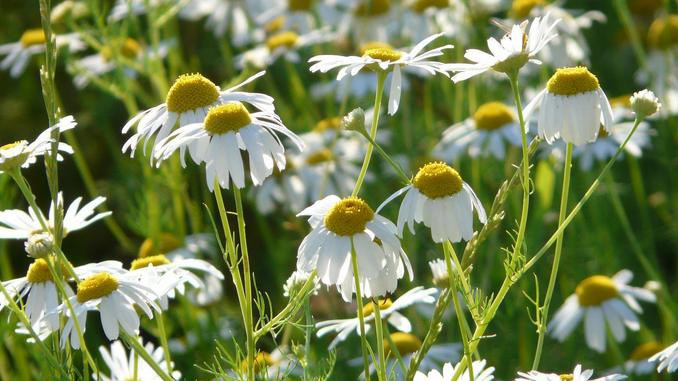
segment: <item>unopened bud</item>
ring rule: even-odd
[[[653,115],[661,109],[661,104],[655,94],[649,90],[645,89],[638,92],[635,92],[630,98],[631,107],[638,117],[642,118]]]
[[[39,233],[30,235],[28,239],[25,243],[25,250],[28,255],[33,258],[37,259],[46,257],[52,253],[54,243],[51,234],[47,233]]]
[[[356,131],[360,132],[365,130],[365,111],[361,108],[356,108],[347,114],[342,120],[342,128],[347,130]]]

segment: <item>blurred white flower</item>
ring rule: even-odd
[[[127,354],[125,347],[121,342],[117,340],[111,343],[110,348],[103,346],[98,347],[103,361],[107,366],[109,370],[109,376],[102,374],[92,374],[93,380],[110,381],[126,381],[130,380],[161,381],[163,380],[141,356],[137,356],[133,349]],[[165,362],[164,351],[162,347],[155,347],[152,343],[148,342],[144,345],[140,338],[139,341],[150,355],[158,366],[163,369],[167,369],[167,363]],[[171,375],[174,380],[178,380],[182,377],[179,371],[174,370]]]
[[[602,377],[591,380],[593,374],[593,370],[586,370],[582,371],[581,365],[577,365],[571,374],[560,375],[552,373],[547,374],[536,371],[531,371],[528,373],[518,372],[519,377],[514,380],[517,381],[560,381],[564,380],[577,381],[618,381],[626,378],[626,376],[617,374]]]
[[[29,60],[32,56],[44,53],[46,48],[46,38],[43,29],[39,28],[37,29],[29,29],[24,32],[18,42],[0,45],[0,56],[5,55],[5,57],[0,63],[0,69],[5,70],[9,69],[11,77],[16,78],[24,72]],[[76,52],[85,49],[86,45],[77,33],[69,33],[55,36],[56,48],[67,46],[70,52]]]
[[[460,381],[468,381],[472,380],[479,381],[490,381],[494,379],[494,367],[485,368],[486,364],[486,360],[476,360],[471,365],[473,369],[473,377],[471,377],[469,366],[464,370],[457,379]],[[434,369],[426,374],[419,371],[415,374],[414,381],[441,381],[452,380],[455,374],[458,370],[461,364],[453,366],[449,362],[444,364],[442,374],[438,371]]]
[[[665,370],[669,373],[672,373],[678,369],[678,341],[650,358],[649,361],[652,362],[659,363],[657,366],[657,372],[661,372]]]

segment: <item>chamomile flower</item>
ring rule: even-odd
[[[318,72],[325,73],[334,69],[340,68],[337,77],[338,82],[348,75],[355,76],[365,68],[375,71],[392,72],[391,84],[389,89],[388,114],[393,115],[397,111],[400,101],[402,82],[402,70],[407,69],[420,71],[431,75],[440,74],[449,77],[444,64],[430,59],[443,55],[445,49],[450,49],[453,45],[446,45],[426,51],[423,49],[434,40],[442,36],[442,34],[435,34],[424,39],[407,52],[393,49],[386,45],[365,50],[364,54],[359,56],[319,55],[308,60],[314,64],[310,68],[310,72]]]
[[[678,113],[678,74],[674,69],[678,63],[678,14],[669,14],[660,16],[652,22],[648,30],[647,41],[649,46],[646,67],[641,67],[636,74],[637,82],[647,84],[654,92],[660,96],[664,105],[661,112],[666,115],[673,115]]]
[[[403,315],[399,311],[412,305],[417,304],[433,304],[437,300],[434,296],[438,290],[434,288],[425,289],[420,286],[408,291],[394,301],[387,299],[377,302],[381,318],[386,321],[397,330],[408,333],[412,331],[412,326],[409,320]],[[353,332],[360,334],[360,322],[357,317],[348,319],[329,320],[316,323],[317,332],[317,336],[320,337],[330,334],[337,334],[329,345],[329,349],[335,348],[338,344],[342,342]],[[371,329],[371,325],[367,324],[375,319],[374,311],[375,307],[375,303],[371,302],[363,307],[363,311],[366,333]]]
[[[473,377],[471,377],[470,370],[467,366],[457,380],[462,381],[468,381],[472,380],[479,381],[490,381],[494,379],[494,375],[493,375],[495,368],[491,367],[486,368],[486,360],[478,360],[472,362],[473,373]],[[438,370],[434,369],[428,372],[428,374],[418,371],[414,377],[414,381],[442,381],[451,380],[461,364],[458,364],[454,366],[449,362],[444,364],[442,375]]]
[[[222,0],[190,0],[178,13],[179,18],[194,21],[207,17],[205,27],[213,33],[215,37],[222,37],[228,30],[233,46],[240,47],[252,42],[258,42],[263,36],[262,31],[252,29],[253,26],[251,20],[253,15],[257,14],[264,9],[264,1]]]
[[[357,261],[362,297],[378,297],[395,290],[398,279],[403,278],[406,268],[411,280],[412,271],[410,262],[403,250],[396,234],[396,228],[393,223],[373,211],[366,202],[356,197],[340,198],[334,195],[330,195],[316,202],[298,214],[298,216],[308,216],[308,221],[313,230],[304,239],[298,249],[297,269],[308,272],[315,270],[322,283],[328,286],[336,285],[344,300],[349,302],[355,289],[352,267],[352,248],[354,248]]]
[[[60,132],[73,129],[77,124],[72,116],[69,115],[60,119],[57,124],[44,130],[33,142],[22,140],[0,146],[0,174],[12,170],[19,168],[26,168],[35,163],[38,156],[42,156],[50,153],[53,141],[51,135],[56,129]],[[57,155],[57,160],[63,160],[61,152],[70,154],[74,153],[72,147],[65,143],[59,142],[57,149],[59,152]]]
[[[312,274],[297,270],[292,273],[283,286],[283,295],[288,298],[294,297],[302,288],[309,279]],[[310,294],[315,295],[318,293],[320,286],[318,278],[314,276],[313,282],[314,284]]]
[[[644,375],[652,373],[656,370],[656,364],[650,359],[655,355],[663,350],[664,346],[655,341],[650,341],[639,345],[633,350],[629,356],[629,360],[624,363],[624,369],[627,374]]]
[[[492,156],[499,160],[504,159],[506,152],[506,145],[517,147],[521,146],[520,128],[514,113],[508,106],[500,102],[488,102],[478,107],[473,116],[461,122],[448,127],[443,133],[443,137],[434,150],[434,156],[451,162],[456,160],[463,154],[467,154],[472,158]]]
[[[542,63],[535,57],[548,43],[556,37],[554,29],[560,20],[551,22],[548,14],[542,18],[538,17],[529,24],[529,32],[526,34],[527,23],[512,26],[509,33],[499,41],[492,37],[487,40],[487,44],[491,53],[487,53],[477,49],[468,49],[463,56],[474,63],[456,63],[446,65],[447,70],[458,73],[451,77],[455,83],[465,80],[491,70],[502,73],[516,72],[528,62],[538,64]]]
[[[524,112],[525,120],[529,119],[535,109],[539,106],[538,123],[539,134],[550,144],[556,139],[561,138],[566,142],[579,146],[595,140],[599,133],[601,124],[608,133],[614,122],[611,106],[604,92],[600,87],[597,77],[586,68],[581,66],[557,69],[555,74],[550,78],[545,89],[538,93],[534,98],[525,108]]]
[[[142,357],[135,354],[134,350],[130,350],[129,355],[121,342],[117,340],[110,344],[110,349],[105,346],[100,346],[99,351],[103,361],[109,369],[109,376],[102,374],[92,374],[93,380],[110,381],[126,381],[130,380],[161,381],[162,379]],[[140,338],[139,340],[146,350],[160,368],[167,369],[167,366],[164,355],[164,351],[162,347],[155,347],[152,343],[148,342],[144,345]],[[178,380],[182,377],[179,371],[174,370],[171,375],[174,380]]]
[[[5,70],[9,69],[10,76],[15,78],[23,73],[29,61],[32,56],[44,53],[46,48],[46,38],[43,29],[38,28],[36,29],[29,29],[25,31],[17,42],[0,45],[0,56],[5,55],[5,57],[0,63],[0,69]],[[55,36],[55,42],[57,47],[68,47],[69,52],[75,52],[85,49],[86,46],[77,33],[70,33]]]
[[[119,21],[131,15],[138,16],[147,13],[148,7],[153,8],[159,7],[160,6],[171,2],[168,0],[116,0],[116,1],[112,8],[108,17],[108,21],[111,22]]]
[[[352,39],[361,43],[374,40],[386,41],[391,32],[395,32],[394,16],[398,13],[399,9],[397,4],[390,0],[345,0],[340,2],[347,8],[344,15],[339,23],[338,33],[343,38]]]
[[[260,25],[267,24],[277,19],[282,20],[281,29],[290,30],[300,33],[307,33],[319,27],[315,19],[322,20],[322,25],[327,26],[337,24],[339,13],[334,7],[331,1],[321,0],[284,0],[273,2],[269,8],[257,16],[256,20]]]
[[[650,358],[649,361],[656,363],[660,363],[657,366],[657,372],[661,372],[665,370],[669,373],[672,373],[678,369],[678,341]]]
[[[272,65],[278,58],[282,57],[286,60],[292,62],[299,62],[299,51],[303,48],[329,41],[334,39],[334,34],[325,29],[311,31],[301,35],[293,31],[282,31],[269,36],[264,43],[249,50],[235,57],[235,61],[238,68],[252,67],[262,69]]]
[[[210,108],[203,121],[186,125],[176,130],[160,143],[155,153],[158,165],[172,155],[176,150],[180,150],[181,164],[185,166],[184,153],[187,149],[196,164],[206,163],[206,184],[212,192],[216,181],[223,188],[228,189],[231,182],[241,190],[245,185],[245,170],[240,150],[247,152],[249,159],[249,174],[255,186],[261,185],[265,179],[273,173],[274,166],[281,171],[286,167],[285,150],[276,133],[287,136],[301,151],[304,145],[297,135],[287,129],[278,115],[273,111],[260,111],[252,113],[240,101],[233,101]]]
[[[603,353],[606,347],[606,328],[608,326],[614,338],[618,343],[624,341],[626,337],[625,327],[633,331],[640,330],[640,324],[636,314],[643,313],[637,300],[649,302],[656,302],[655,294],[646,289],[629,286],[628,283],[634,278],[632,272],[626,269],[620,271],[611,278],[604,275],[595,275],[585,279],[579,283],[574,294],[567,298],[561,308],[557,311],[549,325],[550,335],[562,342],[569,336],[583,318],[587,345],[598,352]]]
[[[252,195],[257,208],[260,213],[266,215],[283,210],[295,213],[308,205],[307,196],[307,187],[295,169],[288,164],[292,161],[288,156],[287,161],[288,165],[284,171],[280,171],[275,168],[273,175],[266,178],[260,186],[251,189]]]
[[[180,75],[168,91],[166,102],[139,113],[127,122],[122,130],[123,134],[127,133],[133,126],[137,125],[136,132],[123,145],[123,152],[130,150],[130,154],[133,158],[137,145],[142,141],[148,142],[150,138],[155,137],[154,150],[162,140],[169,136],[176,126],[183,127],[193,123],[202,122],[206,117],[209,110],[215,106],[231,102],[244,102],[261,111],[272,113],[275,109],[272,98],[264,94],[244,92],[237,90],[265,74],[265,72],[259,72],[237,85],[223,91],[211,81],[198,73]]]
[[[591,379],[594,370],[582,370],[581,365],[577,365],[572,373],[559,375],[554,373],[543,373],[536,371],[531,371],[528,373],[518,372],[519,377],[514,380],[517,381],[561,381],[565,380],[570,381],[616,381],[625,379],[627,376],[616,374],[610,375],[594,379]]]
[[[398,234],[402,236],[405,223],[414,234],[414,222],[422,222],[431,229],[433,241],[440,243],[446,241],[455,242],[472,239],[473,231],[473,212],[475,208],[481,223],[485,223],[487,218],[482,204],[468,184],[464,182],[456,170],[442,162],[432,162],[421,167],[413,179],[411,184],[394,193],[380,206],[379,210],[389,202],[404,193],[406,194],[400,207],[398,219]]]

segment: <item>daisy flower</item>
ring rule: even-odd
[[[419,286],[408,291],[394,301],[387,299],[377,302],[380,312],[380,316],[397,330],[408,333],[412,331],[412,326],[409,320],[403,315],[399,311],[412,305],[421,303],[426,304],[433,304],[437,300],[434,296],[438,290],[434,288],[424,289],[424,287]],[[330,334],[337,334],[328,347],[332,349],[342,342],[353,332],[360,334],[360,322],[358,318],[331,320],[316,323],[317,332],[317,336],[320,337]],[[375,307],[375,303],[371,302],[363,307],[363,312],[365,327],[365,332],[368,333],[371,327],[368,323],[375,319],[374,311]]]
[[[649,361],[654,362],[658,362],[657,368],[657,372],[661,372],[665,370],[669,373],[672,373],[678,369],[678,341],[650,358]]]
[[[123,152],[130,150],[130,154],[133,158],[137,146],[142,141],[147,141],[155,135],[154,151],[159,142],[169,136],[175,126],[182,127],[203,121],[211,108],[218,105],[231,102],[245,102],[259,110],[269,112],[274,112],[273,98],[261,93],[250,93],[237,90],[264,75],[263,71],[250,77],[241,83],[235,86],[223,91],[211,81],[198,73],[192,74],[185,74],[178,77],[168,92],[165,103],[141,112],[128,121],[122,130],[125,135],[133,126],[137,125],[136,132],[125,143],[122,148]]]
[[[400,207],[397,224],[398,228],[398,233],[401,237],[406,223],[414,235],[414,222],[422,222],[431,229],[433,241],[440,243],[445,241],[456,242],[463,240],[469,241],[473,234],[473,214],[474,208],[482,224],[488,219],[481,203],[469,185],[464,182],[456,170],[442,162],[432,162],[421,167],[413,179],[411,184],[399,190],[392,195],[379,207],[378,211],[382,209],[387,203],[406,192],[406,194]]]
[[[650,359],[663,350],[664,346],[657,342],[653,341],[649,341],[638,346],[633,350],[629,356],[629,360],[624,363],[624,371],[629,374],[642,375],[650,374],[656,370],[656,364]]]
[[[308,221],[313,230],[304,239],[298,249],[297,270],[311,272],[315,270],[322,283],[328,286],[336,285],[345,301],[350,302],[355,289],[352,267],[352,247],[354,248],[358,266],[360,286],[363,297],[378,297],[395,290],[398,279],[403,278],[406,268],[411,280],[413,276],[410,262],[403,250],[396,234],[396,228],[393,223],[373,211],[365,201],[356,197],[340,198],[334,194],[321,199],[301,212],[296,216],[308,216]]]
[[[299,150],[303,150],[303,142],[285,126],[279,116],[272,110],[250,113],[243,103],[236,100],[210,108],[203,121],[189,124],[179,128],[158,144],[155,156],[158,166],[179,148],[182,166],[185,166],[184,156],[187,149],[195,163],[199,165],[204,162],[206,166],[206,178],[209,189],[213,192],[216,181],[223,188],[228,189],[232,179],[233,185],[240,189],[245,187],[245,170],[240,150],[247,152],[249,159],[249,170],[252,181],[255,186],[261,185],[266,177],[272,174],[275,166],[280,172],[286,168],[285,150],[276,133],[284,134],[294,143]]]
[[[474,63],[458,63],[446,65],[447,70],[458,73],[451,78],[456,83],[462,81],[491,70],[502,73],[510,74],[512,72],[516,72],[528,62],[538,64],[542,63],[534,57],[556,36],[554,29],[560,20],[551,22],[548,14],[542,18],[538,17],[531,22],[528,34],[523,30],[527,28],[527,22],[520,25],[513,25],[509,33],[497,41],[494,37],[490,37],[486,42],[491,53],[487,53],[477,49],[468,49],[463,56]]]
[[[335,36],[326,29],[319,29],[301,35],[293,31],[282,31],[269,36],[264,43],[249,50],[235,57],[235,61],[238,68],[242,69],[249,66],[262,69],[272,65],[278,58],[282,57],[286,60],[292,62],[299,62],[299,51],[306,47],[326,42],[332,40]]]
[[[265,9],[265,1],[259,0],[252,1],[234,0],[190,0],[178,13],[178,18],[194,21],[207,17],[205,27],[213,33],[215,37],[222,37],[228,30],[233,45],[237,47],[241,47],[249,43],[260,40],[263,36],[260,30],[253,30],[251,21],[252,15],[257,14]]]
[[[252,195],[255,204],[260,214],[267,215],[283,210],[295,213],[304,208],[308,203],[307,187],[295,169],[289,163],[293,160],[289,157],[286,158],[288,165],[284,171],[280,171],[275,168],[272,176],[266,178],[260,186],[251,188]]]
[[[406,68],[422,71],[431,75],[440,74],[449,77],[444,63],[432,61],[431,58],[441,56],[444,50],[452,48],[452,45],[447,45],[427,51],[423,51],[426,46],[436,39],[442,36],[442,34],[435,34],[424,39],[407,52],[393,49],[387,46],[378,47],[367,49],[362,56],[318,55],[308,60],[314,64],[310,68],[310,72],[318,72],[324,73],[340,67],[337,77],[338,82],[348,75],[355,76],[366,67],[377,72],[392,72],[391,84],[389,92],[388,109],[388,114],[393,115],[397,111],[400,101],[402,82],[402,70]]]
[[[144,14],[148,11],[147,7],[155,8],[165,4],[169,4],[170,0],[116,0],[115,4],[114,4],[108,17],[108,21],[111,22],[119,21],[126,18],[130,15],[138,16]]]
[[[0,146],[0,174],[18,168],[26,168],[35,163],[38,156],[50,153],[53,141],[51,137],[52,133],[56,130],[60,132],[73,129],[77,124],[72,116],[69,115],[60,119],[55,126],[50,127],[46,129],[32,142],[22,140]],[[66,143],[59,142],[57,149],[61,152],[72,154],[74,149]],[[62,154],[57,154],[57,160],[63,160]]]
[[[0,46],[0,56],[5,55],[5,58],[0,63],[0,69],[5,70],[9,69],[11,77],[15,78],[23,73],[29,61],[32,56],[44,53],[46,48],[46,38],[43,29],[39,28],[35,29],[29,29],[24,32],[18,42],[4,44]],[[70,33],[55,36],[55,40],[57,48],[67,46],[70,52],[75,52],[87,48],[77,33]]]
[[[443,137],[434,149],[433,155],[448,161],[455,161],[463,154],[467,154],[472,158],[492,156],[499,160],[504,159],[506,152],[506,145],[521,147],[521,138],[519,124],[512,110],[502,102],[489,102],[479,106],[473,116],[461,122],[448,127],[443,133]]]
[[[539,106],[538,123],[539,135],[550,144],[557,138],[561,138],[567,143],[571,143],[578,146],[588,143],[596,139],[600,130],[601,122],[605,131],[609,132],[614,122],[611,106],[604,92],[600,87],[597,77],[586,68],[581,66],[556,69],[555,73],[549,80],[545,89],[538,93],[535,97],[524,109],[525,120],[529,120],[533,111]]]
[[[586,342],[589,347],[601,353],[605,352],[607,326],[617,342],[623,342],[626,337],[625,326],[632,331],[640,330],[640,324],[636,314],[643,313],[637,300],[649,302],[656,302],[655,294],[646,289],[629,286],[628,284],[634,276],[631,271],[625,269],[620,271],[611,278],[604,275],[595,275],[581,281],[576,288],[575,293],[567,298],[564,303],[554,316],[548,327],[551,336],[562,342],[569,336],[583,318],[584,323]]]
[[[393,32],[397,32],[396,27],[397,24],[393,22],[400,8],[390,0],[339,0],[344,9],[344,15],[339,22],[338,27],[338,33],[344,39],[351,39],[360,42],[364,42],[372,40],[377,40],[386,41],[388,37]]]
[[[489,381],[494,379],[494,367],[485,368],[486,364],[486,360],[479,360],[472,363],[473,373],[473,378],[471,378],[470,369],[467,367],[457,380],[462,381],[468,381],[472,380],[479,381]],[[433,369],[426,374],[419,371],[414,375],[414,381],[442,381],[451,380],[459,368],[460,364],[454,366],[449,363],[445,363],[443,367],[443,371],[442,375],[438,370]]]
[[[318,1],[314,0],[284,0],[274,2],[264,11],[259,14],[256,18],[257,23],[261,25],[268,24],[276,20],[282,20],[281,28],[288,30],[292,30],[301,33],[307,33],[319,27],[315,19],[322,20],[322,25],[328,26],[337,24],[339,13],[333,6],[332,1],[322,0]]]
[[[552,373],[543,373],[536,371],[531,371],[528,373],[518,372],[519,377],[514,380],[517,381],[561,381],[565,380],[572,381],[616,381],[625,379],[627,376],[616,374],[610,375],[594,379],[591,379],[594,370],[586,370],[582,371],[581,365],[577,365],[572,373],[559,375]]]
[[[102,359],[108,368],[110,376],[93,374],[92,375],[93,380],[110,381],[145,380],[146,381],[161,381],[162,379],[144,359],[140,356],[136,356],[134,351],[130,350],[129,355],[121,342],[117,340],[110,344],[110,349],[105,346],[100,346],[99,349]],[[148,342],[144,345],[140,338],[139,341],[161,369],[167,369],[167,365],[164,357],[164,351],[162,347],[155,347],[152,343]],[[182,377],[179,371],[174,370],[171,375],[174,380],[178,380]],[[169,365],[173,368],[173,363]]]
[[[283,295],[288,298],[291,298],[298,293],[308,280],[311,275],[312,274],[297,270],[292,273],[283,286]],[[315,276],[313,280],[314,284],[312,291],[309,293],[316,296],[318,292],[320,287],[318,278]]]

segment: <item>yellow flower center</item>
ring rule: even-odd
[[[20,38],[20,42],[22,46],[26,47],[34,45],[40,45],[45,44],[46,38],[43,29],[39,28],[34,29],[30,29],[25,31]]]
[[[561,374],[559,376],[561,380],[562,381],[570,381],[574,380],[574,378],[573,374]]]
[[[598,135],[597,134],[598,139],[606,138],[610,136],[610,135],[605,128],[601,125],[599,128]]]
[[[119,282],[112,274],[105,272],[103,272],[89,277],[78,284],[77,291],[77,298],[78,302],[83,303],[87,301],[104,297],[109,295],[119,288]]]
[[[411,334],[402,332],[396,332],[391,334],[391,338],[401,356],[414,353],[414,352],[418,351],[422,344],[420,340],[415,336]],[[384,340],[384,349],[388,355],[391,351],[390,343],[387,341],[389,340]]]
[[[250,114],[243,104],[239,102],[231,102],[211,108],[204,120],[204,129],[211,135],[220,135],[229,132],[235,132],[248,125],[252,122]]]
[[[138,258],[143,258],[160,254],[166,254],[177,249],[181,246],[181,242],[178,238],[171,234],[167,233],[161,233],[157,239],[156,243],[151,237],[145,240],[140,247],[138,254]]]
[[[264,29],[267,34],[274,33],[282,29],[284,25],[286,20],[284,16],[278,16],[270,21],[266,24],[264,25]]]
[[[334,117],[330,118],[324,119],[318,122],[313,129],[313,131],[318,132],[324,132],[330,130],[338,130],[341,126],[342,117]]]
[[[135,40],[131,38],[127,38],[119,42],[115,43],[111,46],[111,45],[104,46],[101,51],[101,55],[107,60],[110,60],[113,56],[114,49],[117,49],[122,56],[129,59],[133,59],[137,57],[141,51],[141,45]]]
[[[376,59],[383,61],[396,61],[402,57],[402,52],[393,49],[389,47],[379,47],[375,48],[365,49],[363,56],[367,56],[371,58]]]
[[[381,15],[389,11],[391,6],[391,0],[363,0],[360,5],[354,9],[354,15],[361,17],[371,17]]]
[[[479,106],[473,116],[474,121],[477,129],[491,131],[502,127],[514,121],[514,115],[510,108],[501,102],[489,102]]]
[[[630,359],[634,361],[638,361],[645,360],[651,357],[665,348],[662,345],[654,341],[651,342],[643,343],[635,348],[630,355]]]
[[[374,313],[375,308],[375,304],[372,301],[363,307],[363,316],[367,317],[368,316]],[[380,310],[383,310],[388,308],[392,306],[392,301],[388,298],[378,302],[378,306]]]
[[[186,74],[179,76],[168,92],[166,102],[168,111],[173,112],[180,113],[209,106],[218,100],[219,95],[219,88],[211,81],[198,73],[193,74]]]
[[[596,90],[599,88],[599,83],[597,77],[589,71],[586,67],[579,66],[577,67],[570,67],[557,69],[555,74],[551,77],[547,83],[547,89],[549,93],[566,96],[570,96],[584,93]]]
[[[416,0],[410,7],[413,11],[418,12],[422,12],[429,8],[444,8],[449,6],[449,0]]]
[[[12,143],[11,143],[0,146],[0,151],[7,150],[11,149],[20,145],[24,143],[24,141],[17,141]]]
[[[269,353],[262,351],[257,354],[254,360],[255,373],[260,373],[270,366],[276,365],[276,362]],[[241,369],[244,373],[248,368],[248,361],[246,358],[241,364]]]
[[[314,1],[312,0],[288,0],[288,9],[292,11],[308,11],[310,10],[312,6]]]
[[[519,19],[527,18],[530,14],[533,8],[540,5],[544,5],[544,0],[514,0],[512,4],[510,13],[514,18]]]
[[[306,163],[310,165],[317,165],[323,163],[329,162],[333,159],[333,155],[331,149],[323,148],[312,153],[307,156]]]
[[[130,270],[136,270],[148,267],[149,265],[153,265],[155,267],[168,264],[172,262],[163,254],[159,254],[157,255],[149,256],[141,258],[136,259],[131,263]]]
[[[27,273],[26,278],[28,282],[33,283],[41,283],[54,280],[49,269],[47,261],[44,259],[36,259],[29,267]]]
[[[299,37],[295,32],[287,31],[285,32],[281,32],[273,35],[266,40],[266,46],[268,47],[269,51],[273,51],[279,48],[283,47],[288,48],[293,47],[296,43]]]
[[[619,295],[619,290],[611,278],[603,275],[596,275],[585,279],[577,286],[575,291],[579,301],[579,304],[583,306],[599,306],[604,302]]]
[[[656,20],[650,26],[648,33],[648,42],[650,46],[660,49],[667,49],[678,44],[678,15],[673,14]]]
[[[617,96],[609,99],[610,104],[613,108],[616,107],[620,107],[631,108],[631,104],[630,100],[631,94],[625,94],[623,95]]]
[[[445,163],[439,162],[434,162],[425,165],[419,169],[412,182],[417,189],[427,197],[432,199],[451,196],[461,191],[463,184],[462,178],[457,171]]]
[[[332,232],[340,236],[351,236],[358,233],[363,232],[368,222],[372,220],[374,216],[374,212],[365,201],[356,197],[349,197],[343,199],[335,204],[326,215],[324,221],[325,227]]]

